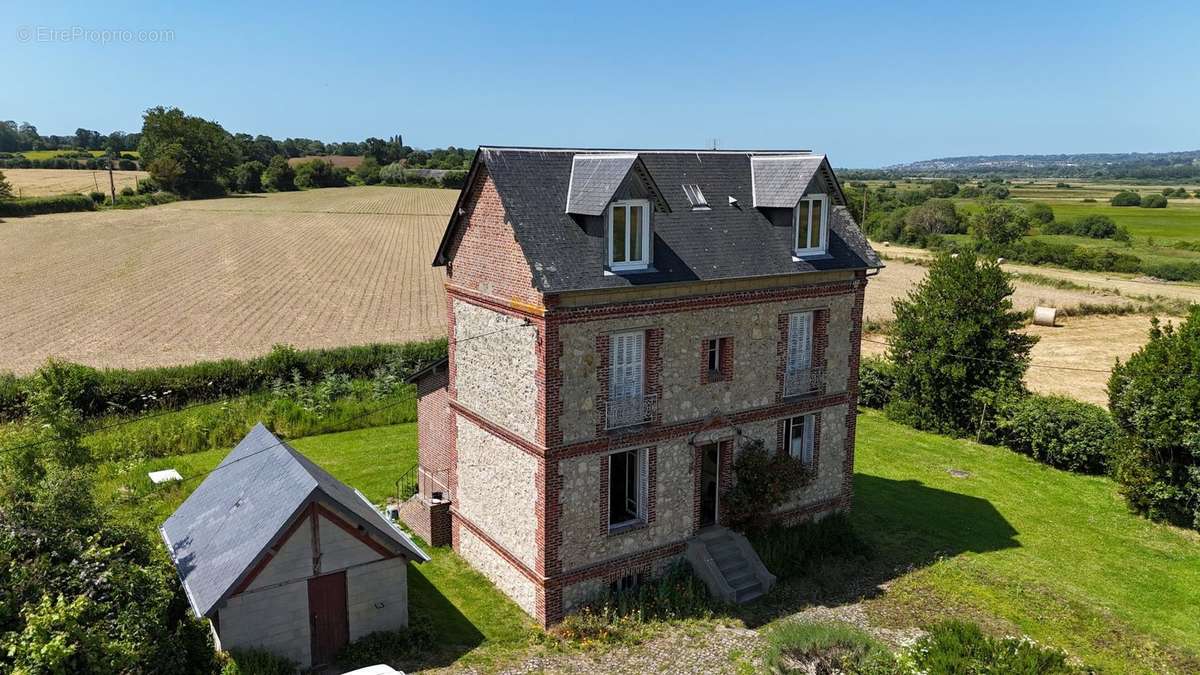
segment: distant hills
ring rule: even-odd
[[[999,175],[1015,177],[1072,177],[1183,180],[1200,178],[1200,150],[1157,153],[1092,153],[1076,154],[967,156],[930,159],[885,167],[876,172],[892,176],[962,176]]]

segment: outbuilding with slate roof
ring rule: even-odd
[[[409,537],[388,521],[361,493],[341,482],[259,424],[254,428],[159,528],[196,616],[209,619],[220,649],[261,649],[292,660],[304,669],[329,663],[343,645],[372,632],[403,628],[408,624],[406,563],[430,560]]]

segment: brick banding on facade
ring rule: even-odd
[[[604,261],[574,257],[570,265],[545,263],[555,246],[592,246],[607,237],[604,217],[564,213],[566,198],[549,178],[531,192],[519,193],[523,173],[502,159],[507,152],[525,162],[551,162],[555,151],[535,153],[489,149],[480,151],[436,259],[446,266],[449,357],[444,384],[432,381],[419,387],[421,497],[446,484],[449,521],[438,534],[543,624],[555,623],[570,608],[628,575],[654,575],[679,558],[700,524],[702,446],[719,442],[718,493],[725,496],[736,481],[732,468],[742,440],[778,438],[781,419],[802,414],[815,414],[813,476],[775,516],[789,522],[849,507],[852,483],[854,427],[865,269],[879,264],[841,204],[831,208],[831,231],[842,243],[824,262],[795,261],[788,252],[764,251],[740,278],[725,271],[734,261],[720,259],[719,249],[672,248],[696,274],[668,287],[647,276],[627,284],[621,273],[600,272]],[[656,403],[647,422],[609,430],[606,418],[612,363],[610,334],[644,330],[644,394]],[[609,452],[640,449],[646,456],[644,523],[614,532],[609,529]],[[813,311],[811,364],[825,375],[816,392],[783,398],[788,311]],[[754,246],[778,234],[766,210],[749,207],[728,216],[746,220],[735,227],[763,226]],[[462,347],[456,342],[483,325],[510,325],[524,321],[523,337],[485,336]],[[676,208],[669,191],[651,202],[650,228],[690,211]],[[637,181],[615,181],[613,198],[635,198],[653,176],[655,163],[647,161]],[[837,201],[842,197],[830,170],[812,179]],[[708,338],[721,340],[719,368],[708,369]],[[777,266],[763,273],[761,265],[779,252]],[[687,255],[716,255],[694,266]],[[724,500],[718,499],[718,523],[725,518]],[[432,518],[424,525],[434,538]],[[695,370],[699,342],[700,374]]]

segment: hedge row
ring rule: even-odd
[[[7,200],[0,200],[0,216],[17,217],[29,216],[42,214],[94,210],[96,206],[90,197],[80,194],[66,194],[62,195],[39,197],[32,197]]]
[[[1003,446],[1054,467],[1083,473],[1100,474],[1108,471],[1118,430],[1111,414],[1102,407],[1059,396],[1023,394],[1000,401],[984,422],[981,437],[987,442]],[[867,407],[880,408],[893,404],[892,393],[895,383],[892,363],[880,358],[867,358],[861,362],[859,403]]]
[[[74,364],[72,377],[77,379],[76,398],[71,403],[89,417],[111,414],[134,414],[152,410],[173,409],[192,404],[232,397],[267,389],[276,378],[314,380],[329,373],[343,374],[355,378],[374,376],[382,368],[397,377],[404,377],[420,366],[445,356],[448,348],[445,339],[397,344],[376,344],[325,349],[299,350],[280,344],[267,355],[246,360],[228,359],[195,363],[190,365],[140,369],[98,369]],[[24,415],[27,384],[32,376],[22,378],[0,373],[0,419],[15,420]]]

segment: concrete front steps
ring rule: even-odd
[[[686,557],[696,573],[705,583],[713,596],[729,603],[745,603],[764,595],[774,584],[777,578],[768,571],[745,537],[724,527],[708,527],[687,542]]]

